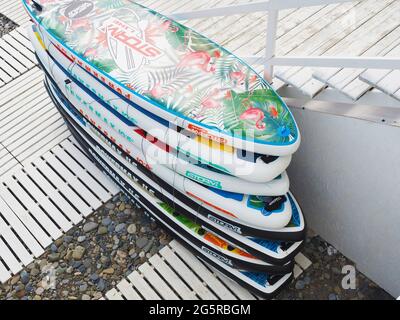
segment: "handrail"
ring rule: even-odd
[[[357,0],[271,0],[267,1],[262,1],[243,4],[223,6],[222,7],[203,9],[194,11],[180,12],[169,16],[175,20],[183,20],[214,17],[221,16],[228,16],[238,14],[244,14],[257,12],[278,10],[311,6],[332,4],[333,3],[340,3],[356,1]]]
[[[355,68],[368,69],[366,68],[379,69],[400,69],[400,58],[390,57],[366,57],[360,56],[356,57],[344,56],[275,56],[268,60],[260,56],[242,57],[248,64],[256,64],[260,65],[268,62],[273,64],[275,66],[292,66],[315,67],[328,67]]]
[[[266,47],[264,56],[252,56],[243,58],[250,64],[264,64],[264,75],[267,80],[273,79],[274,66],[280,65],[289,66],[318,67],[364,68],[385,69],[393,69],[400,68],[400,58],[386,57],[354,57],[310,56],[276,56],[275,53],[279,10],[293,8],[321,5],[326,5],[336,3],[352,2],[356,0],[270,0],[264,1],[233,5],[172,14],[170,17],[176,20],[183,20],[214,17],[221,16],[228,16],[238,14],[245,14],[257,12],[268,12],[268,16],[266,38]]]

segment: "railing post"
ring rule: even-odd
[[[271,60],[275,55],[276,44],[277,28],[279,11],[275,9],[270,9],[268,12],[268,18],[266,36],[265,64],[264,67],[264,77],[267,81],[271,82],[273,78],[273,63],[272,65]]]

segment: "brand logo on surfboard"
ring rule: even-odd
[[[235,232],[239,234],[242,234],[241,228],[225,222],[211,215],[208,215],[207,218],[212,221],[222,226]]]
[[[82,18],[88,15],[93,11],[94,7],[94,5],[92,1],[74,1],[64,10],[64,14],[67,18],[72,19],[77,19]]]
[[[228,265],[233,266],[233,264],[231,260],[218,254],[213,251],[212,251],[206,247],[202,246],[202,248],[201,249],[208,254],[212,256],[222,262]]]
[[[131,72],[136,70],[139,68],[149,60],[153,60],[157,59],[163,55],[163,51],[145,40],[145,32],[139,26],[136,28],[113,16],[112,18],[108,19],[99,30],[104,33],[107,37],[108,48],[112,57],[120,69],[125,72]]]
[[[225,144],[227,143],[227,139],[210,134],[206,129],[202,128],[192,124],[189,124],[188,127],[189,130],[194,133],[198,135],[203,137],[221,144]]]
[[[185,175],[190,179],[214,188],[222,189],[221,183],[218,181],[204,177],[190,171],[186,171]]]

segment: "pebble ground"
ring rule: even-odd
[[[0,37],[4,36],[3,35],[8,33],[18,26],[18,25],[0,13]]]
[[[0,299],[46,300],[51,299],[81,299],[86,300],[99,299],[122,279],[132,272],[171,240],[169,236],[153,222],[140,212],[122,195],[119,195],[101,208],[88,219],[72,229],[48,248],[45,254],[26,267],[24,271],[10,279],[5,285],[0,286]]]

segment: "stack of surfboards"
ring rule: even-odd
[[[291,280],[295,256],[301,247],[305,234],[305,221],[299,206],[289,189],[289,180],[285,171],[300,143],[300,134],[294,118],[285,104],[269,84],[244,62],[211,40],[164,16],[128,0],[68,0],[62,1],[40,0],[24,0],[24,5],[33,22],[29,32],[40,64],[46,75],[45,83],[51,97],[77,140],[98,166],[118,184],[125,193],[153,219],[172,233],[198,257],[234,280],[261,296],[271,298]]]

